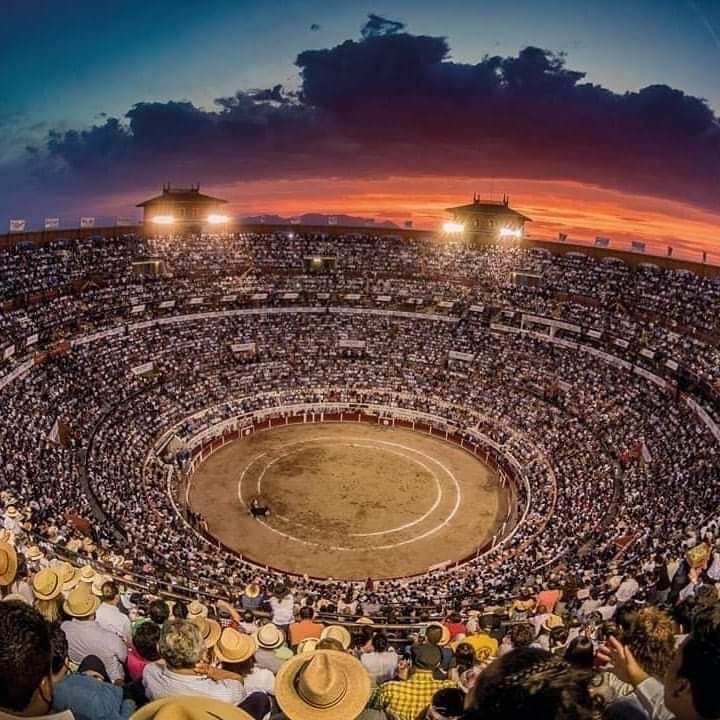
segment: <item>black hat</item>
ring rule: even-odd
[[[429,670],[434,669],[440,665],[442,658],[442,654],[440,649],[435,644],[425,643],[424,644],[413,647],[411,652],[413,665],[421,669],[425,669]]]

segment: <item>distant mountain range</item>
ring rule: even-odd
[[[288,224],[295,223],[301,225],[335,225],[359,227],[366,227],[371,226],[383,228],[398,228],[397,224],[387,220],[380,222],[376,222],[374,218],[366,218],[353,216],[342,214],[330,215],[315,213],[308,213],[297,216],[285,217],[277,215],[255,215],[242,218],[242,222],[250,224],[264,223],[267,224]],[[332,224],[329,219],[333,219]]]

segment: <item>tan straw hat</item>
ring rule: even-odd
[[[91,592],[98,597],[102,597],[102,587],[105,582],[111,581],[111,577],[99,574],[96,575],[91,584]]]
[[[247,585],[244,591],[245,596],[249,598],[257,598],[260,594],[260,588],[258,584],[253,582]]]
[[[310,637],[303,640],[297,645],[296,652],[297,655],[314,651],[319,642],[319,638]]]
[[[63,605],[63,609],[67,615],[77,618],[85,618],[94,614],[100,604],[98,598],[91,593],[86,587],[78,587],[69,594]]]
[[[198,617],[191,620],[200,629],[200,633],[204,643],[205,648],[209,649],[214,647],[220,638],[222,630],[220,624],[216,621],[210,618]]]
[[[278,648],[284,644],[284,636],[281,630],[275,625],[271,623],[267,623],[259,628],[255,634],[256,641],[259,648],[272,650]]]
[[[75,588],[79,581],[79,570],[67,562],[60,562],[55,565],[55,568],[63,581],[63,591],[69,591]]]
[[[17,571],[17,555],[14,547],[5,541],[0,544],[0,586],[7,586],[11,584],[15,578]]]
[[[338,641],[346,651],[350,647],[351,641],[351,636],[349,632],[345,627],[338,625],[330,625],[323,628],[319,639],[325,639],[329,638]]]
[[[35,545],[28,547],[25,553],[26,559],[33,562],[38,561],[44,558],[44,554],[39,547],[40,546]]]
[[[48,567],[36,573],[32,580],[32,586],[33,592],[36,598],[42,600],[51,600],[57,597],[61,594],[63,587],[62,580],[57,567]]]
[[[351,655],[329,650],[317,650],[310,653],[295,656],[283,663],[276,677],[275,697],[283,713],[291,720],[353,720],[359,716],[368,702],[371,691],[370,677],[363,665]]]
[[[196,600],[193,600],[188,607],[188,619],[193,619],[198,618],[207,617],[208,613],[208,607]]]
[[[97,573],[93,567],[89,565],[84,565],[81,569],[79,573],[79,581],[91,584],[93,583],[97,576]]]
[[[13,519],[17,519],[23,516],[17,509],[14,505],[10,505],[6,510],[5,514],[8,518]]]
[[[255,637],[239,632],[232,628],[225,628],[222,632],[218,641],[215,647],[215,654],[218,659],[224,662],[233,663],[242,662],[253,656],[257,648]]]
[[[228,703],[206,697],[196,696],[171,696],[154,701],[142,707],[131,716],[131,720],[253,720],[252,716],[240,709]]]

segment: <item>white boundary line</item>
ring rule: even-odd
[[[417,519],[394,528],[368,533],[349,533],[353,537],[368,537],[382,535],[400,531],[421,523],[436,510],[443,498],[443,492],[437,475],[426,465],[422,462],[398,451],[382,448],[383,451],[399,456],[416,464],[423,468],[434,480],[437,492],[436,498],[430,509]],[[301,447],[296,450],[285,453],[274,458],[267,463],[258,477],[257,484],[257,494],[262,494],[262,482],[268,469],[281,459],[304,449]],[[332,444],[338,446],[360,447],[378,450],[377,445],[338,441]],[[315,438],[302,441],[297,441],[279,446],[286,447],[293,445],[312,444],[316,443],[328,445],[319,438]],[[289,523],[304,527],[303,523],[292,520],[275,512],[275,516]],[[246,505],[242,499],[242,483],[245,473],[244,471],[238,484],[238,494],[242,502]],[[399,446],[406,450],[412,450],[404,446]]]
[[[423,533],[407,540],[381,545],[374,545],[355,548],[340,546],[329,546],[329,549],[338,551],[353,552],[372,550],[383,550],[395,548],[416,542],[436,533],[448,525],[456,515],[462,501],[462,491],[455,475],[444,465],[439,461],[423,452],[403,445],[399,443],[377,440],[377,443],[403,449],[407,451],[415,453],[437,465],[449,476],[455,487],[456,500],[453,509],[443,522]],[[260,523],[272,532],[294,542],[316,547],[328,547],[320,543],[301,539],[272,527],[260,518],[256,518]],[[254,458],[245,468],[238,484],[238,496],[244,507],[248,507],[242,498],[241,483],[249,467],[268,453],[262,453]],[[332,436],[318,436],[311,440],[297,441],[280,447],[285,447],[295,444],[307,443],[320,440],[338,440]],[[358,438],[366,442],[365,438]]]

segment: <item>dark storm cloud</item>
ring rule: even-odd
[[[163,178],[191,176],[208,182],[275,177],[326,176],[383,176],[391,174],[481,175],[577,180],[622,190],[676,198],[714,209],[720,208],[720,126],[706,102],[662,84],[622,95],[584,81],[584,73],[567,67],[565,56],[529,46],[512,57],[486,56],[474,64],[453,62],[446,38],[407,34],[402,24],[371,14],[359,40],[349,40],[329,49],[304,51],[297,58],[302,83],[296,95],[279,85],[219,99],[210,111],[187,102],[139,103],[121,119],[110,118],[86,131],[51,132],[43,149],[52,166],[51,178],[61,172],[68,181],[94,188],[100,175],[115,186],[130,186]]]

